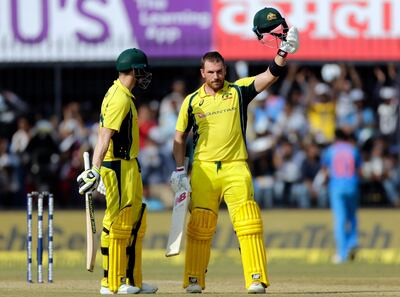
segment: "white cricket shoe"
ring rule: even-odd
[[[117,294],[137,294],[140,292],[140,288],[133,286],[125,284],[122,284],[119,288]],[[100,294],[105,295],[109,295],[114,294],[108,287],[104,287],[102,286],[100,290]]]
[[[202,289],[200,285],[197,283],[191,283],[191,285],[190,283],[186,289],[186,292],[189,293],[202,293]]]
[[[142,283],[142,286],[139,293],[142,294],[152,294],[157,292],[158,288],[159,287],[150,284],[144,283]]]
[[[332,263],[335,264],[343,264],[345,262],[339,255],[335,254],[332,258]]]
[[[266,293],[266,292],[265,288],[263,284],[259,282],[254,282],[249,286],[248,290],[247,288],[249,294],[262,294]]]

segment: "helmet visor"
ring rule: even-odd
[[[147,89],[152,79],[152,73],[148,71],[147,71],[143,68],[134,68],[135,78],[136,76],[137,82],[139,87],[143,89]]]
[[[262,44],[271,48],[279,48],[280,43],[282,40],[286,40],[287,31],[285,27],[286,26],[280,25],[269,32],[263,33],[265,34],[260,34],[260,36],[257,35],[259,40]]]

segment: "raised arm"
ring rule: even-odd
[[[287,34],[286,40],[282,40],[277,54],[272,62],[266,71],[257,75],[254,83],[256,91],[260,92],[271,86],[283,73],[285,69],[286,61],[287,54],[291,54],[295,53],[298,49],[299,45],[299,41],[298,32],[296,27],[291,27]]]

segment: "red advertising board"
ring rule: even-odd
[[[302,60],[335,60],[382,61],[389,60],[393,61],[400,60],[400,0],[278,0],[272,1],[250,0],[214,0],[213,5],[213,22],[215,26],[213,34],[213,47],[219,51],[228,59],[244,59],[257,60],[268,59],[275,55],[275,50],[271,49],[260,44],[252,31],[253,23],[253,17],[258,10],[266,6],[275,7],[281,12],[290,26],[295,26],[299,29],[301,43],[299,51],[292,58]]]

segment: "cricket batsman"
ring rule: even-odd
[[[264,293],[269,284],[266,264],[266,253],[263,237],[263,224],[258,206],[254,200],[252,178],[247,162],[248,157],[245,142],[247,114],[247,106],[256,95],[271,86],[284,72],[288,54],[294,54],[299,46],[298,32],[295,26],[289,29],[284,19],[275,8],[263,8],[254,17],[254,32],[261,41],[266,34],[280,39],[278,53],[265,71],[255,76],[242,78],[234,82],[225,81],[226,65],[221,54],[215,51],[206,53],[202,58],[200,72],[205,84],[186,97],[181,107],[176,126],[173,151],[177,169],[172,173],[170,181],[172,188],[192,191],[192,199],[189,209],[191,213],[186,232],[186,249],[183,285],[188,293],[200,293],[206,288],[205,277],[209,261],[211,244],[216,228],[219,207],[222,200],[226,203],[234,229],[239,240],[246,290],[250,293]],[[190,185],[184,166],[186,139],[192,129],[194,152]],[[282,31],[277,31],[281,25]]]
[[[139,49],[131,48],[122,52],[118,57],[116,63],[116,69],[119,73],[118,78],[108,90],[102,102],[98,140],[94,150],[91,169],[86,170],[77,177],[80,195],[95,190],[100,180],[101,175],[106,191],[106,207],[101,238],[101,252],[103,256],[103,262],[104,276],[101,282],[100,294],[122,294],[153,293],[157,292],[157,287],[142,282],[142,240],[144,236],[146,227],[146,211],[145,204],[142,204],[142,182],[139,163],[137,159],[139,151],[139,136],[137,111],[134,104],[135,98],[132,93],[132,89],[137,85],[143,89],[147,88],[152,76],[148,69],[148,60],[146,54]]]

